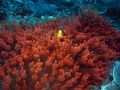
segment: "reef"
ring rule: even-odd
[[[44,21],[49,18],[49,19],[53,19],[57,17],[55,16],[60,16],[62,17],[70,15],[77,15],[81,13],[81,9],[84,7],[85,8],[89,5],[92,9],[97,11],[97,12],[105,17],[108,17],[105,19],[108,19],[110,23],[120,31],[120,19],[119,15],[120,11],[120,0],[0,0],[0,29],[3,23],[2,21],[6,20],[6,21],[10,23],[16,21],[18,25],[19,24],[20,24],[24,21],[26,23],[33,25],[37,25],[39,23]]]
[[[109,72],[109,68],[111,64],[119,57],[120,44],[119,39],[120,41],[120,34],[106,21],[103,18],[92,11],[88,12],[83,12],[82,15],[67,17],[62,19],[58,18],[52,21],[48,19],[48,22],[39,24],[40,25],[30,28],[16,25],[14,31],[10,30],[2,29],[0,31],[0,77],[2,90],[91,90],[94,85],[100,87],[105,80]],[[62,27],[62,36],[57,38],[56,32]]]

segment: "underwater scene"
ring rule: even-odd
[[[0,90],[120,90],[120,0],[0,0]]]

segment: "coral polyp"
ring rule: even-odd
[[[2,89],[5,90],[90,90],[94,85],[99,86],[103,83],[109,72],[109,66],[112,62],[116,60],[118,53],[119,55],[119,50],[120,46],[116,40],[120,38],[120,34],[116,32],[116,30],[100,16],[92,12],[88,12],[83,15],[80,15],[65,19],[64,21],[63,19],[56,21],[50,21],[47,23],[41,24],[35,27],[34,29],[25,27],[26,28],[19,28],[17,25],[15,32],[10,31],[6,30],[1,30],[0,33],[0,79],[2,82]],[[60,38],[55,37],[54,33],[57,28],[62,27],[60,26],[64,27],[64,32],[63,30],[64,35]]]

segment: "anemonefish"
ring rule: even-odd
[[[63,36],[63,31],[61,30],[59,30],[57,36],[57,38],[61,39]]]

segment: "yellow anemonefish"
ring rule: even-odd
[[[59,30],[57,36],[57,38],[61,39],[63,36],[63,31],[61,30]]]
[[[53,36],[60,39],[63,38],[63,33],[64,27],[60,27],[58,30],[57,28],[53,34],[55,35]]]

